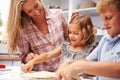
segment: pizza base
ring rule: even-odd
[[[34,79],[37,80],[58,80],[55,78],[56,74],[55,72],[42,71],[38,71],[38,72],[25,73],[22,75],[24,78],[28,78],[34,80]],[[85,79],[81,77],[76,77],[76,80],[92,80],[90,79]],[[64,80],[63,78],[62,80]]]
[[[39,71],[37,72],[25,73],[24,72],[23,77],[27,77],[31,78],[29,77],[34,78],[38,78],[42,79],[51,78],[55,78],[55,72],[51,72],[43,71]]]

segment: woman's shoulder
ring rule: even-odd
[[[62,13],[63,15],[63,11],[60,9],[49,9],[49,12],[53,14],[59,14],[57,13],[61,14]]]
[[[48,9],[46,13],[47,16],[54,18],[58,21],[62,20],[62,22],[66,23],[66,21],[65,21],[66,20],[66,17],[64,13],[61,9]],[[65,20],[64,20],[65,19]]]
[[[24,28],[23,28],[21,33],[24,34],[28,34],[26,35],[30,34],[33,34],[33,32],[36,32],[37,31],[37,27],[35,27],[33,23],[31,21],[29,22],[28,23],[25,27],[24,25]],[[31,32],[32,32],[32,33],[31,33]]]

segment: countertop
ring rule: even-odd
[[[37,79],[37,78],[35,78],[33,79],[33,78],[25,78],[25,77],[23,77],[23,73],[21,69],[19,66],[8,66],[8,67],[7,66],[5,70],[2,70],[0,69],[0,80],[49,80],[49,79],[45,79],[43,78],[43,79]],[[84,80],[92,80],[92,79],[84,79]],[[50,80],[52,80],[50,79]]]
[[[4,70],[0,69],[0,80],[24,80],[22,76],[21,76],[23,72],[21,71],[20,67],[16,66],[7,66],[6,69],[2,69]]]

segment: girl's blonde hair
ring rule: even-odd
[[[111,7],[115,6],[117,10],[118,9],[120,12],[120,0],[99,0],[96,7],[98,12],[103,13],[109,8],[107,7]]]
[[[75,24],[79,24],[81,31],[83,35],[83,37],[81,41],[81,44],[85,45],[86,43],[86,45],[91,44],[95,41],[95,33],[93,25],[91,20],[89,16],[85,15],[82,16],[78,15],[74,17],[73,17],[70,22],[70,24],[74,23]]]
[[[16,52],[17,50],[17,38],[21,32],[22,30],[27,24],[30,18],[29,16],[24,13],[21,9],[22,5],[26,0],[11,0],[10,6],[8,19],[7,23],[7,27],[6,31],[7,35],[8,51],[12,54]]]

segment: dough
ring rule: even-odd
[[[41,71],[37,72],[25,73],[24,72],[23,77],[27,77],[36,78],[42,78],[40,79],[45,78],[55,78],[55,72],[50,72],[44,71]]]
[[[91,79],[85,79],[81,77],[73,77],[77,80],[93,80]],[[61,79],[64,80],[66,79]]]
[[[24,72],[23,77],[33,78],[37,78],[34,80],[38,79],[36,80],[43,80],[41,79],[46,80],[57,80],[55,79],[56,73],[54,72],[43,71],[39,71],[37,72],[25,73]],[[75,76],[76,80],[92,80],[90,79],[85,79],[81,77],[76,77]],[[62,80],[64,80],[63,78]]]

